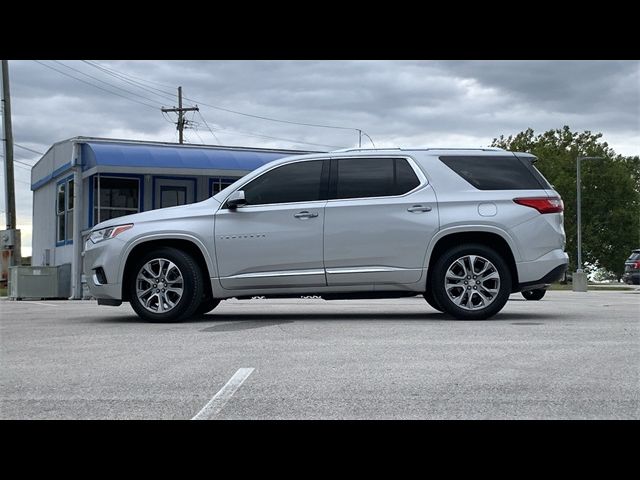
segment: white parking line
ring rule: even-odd
[[[33,301],[21,301],[18,303],[24,303],[40,305],[47,306],[59,307],[59,305],[57,304],[48,303]]]
[[[230,399],[254,370],[254,368],[240,368],[222,388],[214,396],[202,409],[199,413],[192,418],[192,420],[207,420],[217,415]]]

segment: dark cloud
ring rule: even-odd
[[[76,135],[176,141],[175,126],[161,115],[159,107],[176,105],[175,89],[182,84],[185,95],[198,103],[206,120],[223,144],[291,148],[317,148],[302,142],[342,147],[357,146],[358,137],[356,131],[316,128],[269,122],[206,107],[202,102],[234,110],[293,121],[361,128],[371,135],[378,146],[487,146],[495,136],[512,134],[532,126],[537,132],[570,124],[572,129],[603,132],[606,141],[620,154],[640,153],[640,62],[632,61],[99,61],[100,65],[131,76],[128,83],[79,61],[63,61],[68,66],[115,86],[111,86],[51,61],[43,62],[68,74],[130,98],[122,98],[52,70],[32,61],[10,61],[14,133],[17,142],[43,152],[53,143]],[[28,170],[16,167],[19,218],[30,223],[31,196]],[[187,130],[187,140],[193,143],[218,143],[196,115],[198,130]],[[18,149],[22,161],[33,164],[38,157]],[[291,141],[249,137],[247,133],[284,138]],[[134,84],[142,80],[144,88]]]

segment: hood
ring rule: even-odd
[[[131,223],[136,224],[181,218],[193,216],[209,215],[213,215],[221,203],[212,197],[206,200],[186,205],[156,209],[134,214],[122,216],[96,224],[90,231],[94,231],[109,227]]]

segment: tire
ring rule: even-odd
[[[535,301],[540,300],[544,297],[546,293],[546,289],[533,289],[535,290],[530,290],[521,292],[522,296],[527,300],[533,300]]]
[[[196,311],[196,315],[203,315],[211,311],[217,307],[220,302],[220,299],[208,298],[204,298],[201,302]]]
[[[441,305],[437,302],[434,296],[432,291],[431,284],[427,285],[427,289],[423,294],[424,297],[427,303],[434,309],[440,312],[444,312],[444,310]]]
[[[194,315],[200,304],[204,290],[203,276],[196,262],[189,254],[172,247],[162,247],[153,250],[141,256],[135,263],[130,276],[127,280],[128,284],[129,301],[135,312],[143,319],[150,322],[179,322]]]
[[[507,263],[496,251],[484,245],[470,243],[450,248],[441,255],[434,263],[431,280],[431,286],[435,300],[443,309],[447,313],[460,320],[480,320],[487,319],[497,314],[505,305],[511,292],[512,284],[511,272]],[[475,274],[486,272],[481,276],[472,274],[472,269]],[[448,277],[448,291],[445,285],[445,281]],[[475,263],[473,268],[470,264],[473,259]]]

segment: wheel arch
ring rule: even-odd
[[[124,253],[120,271],[122,301],[129,301],[128,295],[127,282],[137,254],[148,251],[155,247],[172,247],[190,254],[194,258],[201,269],[204,277],[205,295],[212,296],[211,285],[211,281],[212,273],[215,274],[215,267],[204,245],[197,238],[187,235],[174,235],[170,236],[152,236],[140,238],[131,244]]]
[[[518,291],[518,287],[519,283],[516,262],[519,257],[519,253],[513,240],[507,233],[499,229],[485,226],[479,226],[470,230],[468,226],[463,229],[452,228],[440,231],[432,240],[429,245],[426,256],[427,264],[427,274],[426,281],[429,285],[433,265],[442,253],[451,247],[467,243],[475,243],[484,245],[497,251],[505,260],[509,267],[512,279],[512,292]]]

